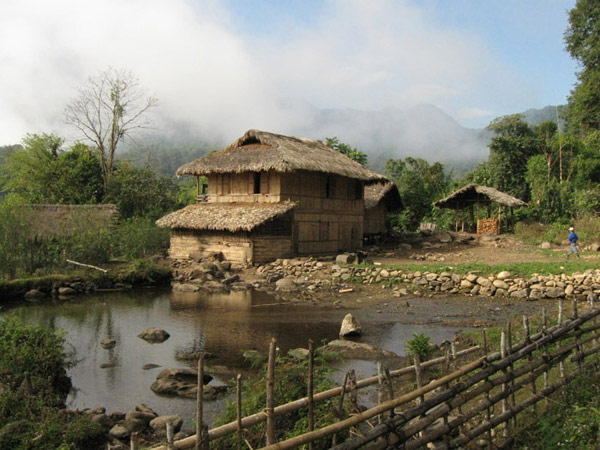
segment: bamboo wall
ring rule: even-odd
[[[375,207],[365,210],[364,217],[363,233],[366,235],[383,233],[387,233],[386,219],[387,217],[387,209],[382,201],[375,206]]]
[[[260,177],[260,193],[254,193],[255,189],[255,172],[247,172],[236,174],[216,174],[207,176],[208,181],[207,202],[213,202],[225,203],[234,202],[249,202],[272,203],[281,201],[280,192],[281,187],[280,184],[282,174],[272,171],[267,172],[258,172]]]

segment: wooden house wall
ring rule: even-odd
[[[267,172],[258,172],[260,175],[260,193],[254,193],[255,182],[254,177],[255,172],[245,172],[237,174],[214,174],[208,176],[208,184],[207,201],[224,203],[235,202],[261,202],[272,203],[280,201],[280,185],[281,173],[271,171]]]
[[[383,202],[380,202],[374,207],[364,211],[364,234],[366,235],[382,233],[386,233],[388,231],[386,226],[387,210]]]
[[[332,253],[344,250],[362,247],[364,205],[363,200],[363,184],[359,181],[344,177],[311,172],[298,172],[281,175],[281,199],[297,202],[298,206],[294,210],[294,235],[295,253],[300,255],[326,253]],[[326,194],[329,189],[329,199]]]

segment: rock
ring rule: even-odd
[[[126,422],[134,420],[141,421],[144,425],[144,427],[152,420],[158,416],[154,412],[146,411],[141,411],[133,410],[127,412],[125,416],[125,420]],[[132,428],[127,427],[130,429]]]
[[[129,429],[124,426],[120,425],[116,425],[111,428],[109,432],[109,436],[110,436],[117,439],[125,439],[130,436],[131,433]]]
[[[507,290],[509,289],[509,285],[505,282],[499,279],[497,279],[493,281],[493,285],[497,288]]]
[[[383,356],[388,357],[398,357],[395,353],[381,349],[365,343],[361,343],[347,340],[337,339],[339,340],[333,340],[326,345],[334,348],[334,351],[344,358],[350,359],[373,360],[379,359]]]
[[[426,275],[425,276],[426,280],[431,282],[432,281],[436,280],[438,277],[439,276],[435,273],[430,273]]]
[[[73,296],[78,294],[77,290],[74,289],[70,287],[61,287],[59,288],[58,289],[58,294],[62,296]]]
[[[152,369],[161,367],[160,365],[153,363],[146,363],[148,364],[144,364],[142,367],[143,370],[150,370]]]
[[[473,287],[473,283],[466,279],[462,279],[460,283],[460,287],[464,289],[470,289]]]
[[[142,403],[135,405],[135,411],[139,411],[140,412],[152,415],[154,415],[154,417],[157,417],[158,415],[152,408]]]
[[[282,291],[287,292],[295,290],[297,287],[295,281],[295,279],[291,277],[285,277],[287,278],[282,278],[276,281],[275,286],[276,284],[276,290],[278,291]]]
[[[440,243],[451,243],[452,241],[452,237],[449,233],[441,232],[438,235],[438,239]]]
[[[557,287],[550,287],[546,289],[545,296],[549,298],[555,298],[564,297],[565,293],[564,289]]]
[[[105,339],[104,339],[100,342],[100,346],[105,349],[110,349],[114,348],[116,344],[116,340],[115,339],[107,338]]]
[[[510,272],[506,271],[502,271],[498,273],[496,277],[499,280],[505,280],[509,278],[510,276]]]
[[[600,244],[596,243],[592,243],[589,247],[589,250],[595,252],[596,252],[600,251]]]
[[[114,425],[112,420],[105,414],[96,414],[91,416],[91,421],[100,424],[103,428],[108,429]]]
[[[162,431],[166,429],[166,424],[170,421],[173,425],[174,431],[176,432],[180,430],[183,423],[183,419],[177,415],[161,415],[150,421],[150,427],[155,431]]]
[[[187,368],[172,368],[168,369],[164,369],[157,375],[157,379],[164,379],[168,378],[180,381],[189,381],[197,383],[197,372],[195,369]],[[210,374],[204,373],[203,383],[208,384],[213,378]]]
[[[201,264],[201,266],[205,271],[209,273],[214,274],[219,271],[219,267],[215,264],[210,262],[205,262]]]
[[[161,394],[174,395],[191,398],[195,398],[197,394],[197,372],[192,369],[179,369],[165,369],[158,374],[156,380],[151,384],[150,388],[153,392]],[[204,373],[204,384],[208,383],[212,380],[212,376]]]
[[[24,296],[26,300],[31,301],[36,301],[45,297],[46,297],[46,294],[36,289],[32,289],[28,291],[27,291]]]
[[[337,255],[336,260],[336,264],[345,265],[351,264],[357,262],[357,255],[354,253],[343,253],[345,254],[341,254]]]
[[[388,278],[390,275],[389,271],[385,269],[382,269],[380,272],[380,276],[383,278]]]
[[[191,283],[173,283],[172,287],[173,287],[174,290],[182,292],[195,292],[200,291],[201,287],[197,284]]]
[[[510,293],[510,297],[517,298],[526,298],[528,297],[528,293],[527,289],[519,289],[521,290],[516,290]]]
[[[356,318],[349,312],[344,318],[341,326],[339,334],[341,337],[352,336],[360,336],[362,333],[362,328],[360,324]]]
[[[309,353],[308,349],[302,348],[294,348],[296,349],[291,349],[288,351],[288,355],[295,359],[300,360],[306,359],[308,357]]]
[[[470,283],[475,283],[478,278],[478,276],[474,274],[468,274],[466,277],[467,281],[472,282]]]
[[[544,242],[543,241],[540,247],[543,249],[551,249],[552,247],[551,243],[547,241]]]
[[[169,333],[162,329],[154,327],[149,327],[137,336],[151,343],[161,343],[165,341],[170,337]]]
[[[476,283],[481,286],[484,287],[489,287],[493,284],[492,283],[489,279],[483,277],[479,277],[476,279]]]
[[[147,423],[144,421],[140,419],[132,418],[128,418],[130,419],[126,419],[125,423],[123,425],[131,432],[138,432],[143,430],[147,427]]]
[[[574,289],[573,285],[567,285],[565,289],[565,295],[568,296],[572,295],[574,291]]]

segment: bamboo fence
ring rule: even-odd
[[[511,443],[517,426],[517,415],[527,409],[537,414],[537,403],[567,384],[585,369],[596,364],[596,359],[589,358],[600,351],[598,342],[600,326],[596,322],[600,307],[579,315],[577,301],[573,300],[572,318],[565,319],[563,304],[559,302],[557,324],[549,327],[546,309],[542,309],[539,332],[532,333],[532,323],[528,317],[523,317],[523,339],[513,344],[513,329],[508,325],[501,334],[499,351],[490,352],[490,343],[485,329],[481,334],[481,344],[459,351],[453,342],[443,356],[422,362],[415,356],[413,365],[390,371],[378,363],[377,375],[357,381],[353,370],[346,374],[341,386],[317,393],[313,393],[314,346],[309,342],[307,385],[308,396],[283,405],[275,406],[274,385],[276,340],[271,340],[267,375],[265,411],[241,418],[242,393],[241,374],[237,379],[237,421],[208,430],[202,421],[202,389],[199,385],[198,414],[198,434],[157,448],[156,450],[199,448],[210,448],[210,442],[237,433],[237,448],[252,448],[244,436],[244,429],[265,422],[266,440],[264,449],[312,448],[316,440],[331,439],[329,447],[339,450],[396,448],[417,449],[432,443],[438,448],[458,448],[474,442],[486,448],[505,447]],[[309,420],[309,432],[280,442],[276,440],[275,419],[307,407]],[[314,413],[315,404],[329,400],[338,414],[338,422],[318,428],[315,424]],[[379,386],[378,405],[364,411],[357,407],[357,391],[373,385]],[[415,390],[395,396],[392,380],[402,376],[414,376]],[[425,384],[427,368],[440,367],[444,375]],[[349,417],[343,419],[342,409],[347,396],[352,412]],[[459,367],[457,363],[475,355],[481,355]],[[339,442],[341,433],[351,433],[345,441]]]

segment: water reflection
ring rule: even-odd
[[[162,414],[173,413],[180,414],[189,422],[194,416],[195,400],[159,396],[153,393],[149,387],[161,369],[143,370],[142,366],[149,363],[157,364],[164,368],[185,366],[185,362],[175,359],[176,353],[204,350],[215,356],[209,364],[229,367],[232,373],[245,366],[241,352],[247,349],[256,349],[266,353],[271,337],[275,337],[283,353],[291,348],[307,346],[308,338],[318,342],[337,338],[340,323],[345,312],[338,309],[278,303],[274,297],[261,292],[240,291],[229,294],[184,293],[169,290],[102,293],[66,301],[35,304],[14,304],[4,308],[3,313],[14,313],[26,321],[65,331],[68,344],[74,349],[76,363],[70,372],[75,388],[68,398],[69,407],[78,408],[104,406],[110,411],[127,411],[140,402],[145,402]],[[413,331],[422,331],[440,341],[453,335],[457,330],[439,327],[397,326],[391,317],[389,323],[366,325],[367,334],[363,341],[402,353],[405,340],[411,337]],[[136,336],[149,326],[164,328],[172,336],[162,344],[150,344]],[[111,350],[102,349],[98,343],[105,338],[115,339],[118,344]],[[223,407],[223,401],[205,405],[206,413],[211,414]],[[227,377],[217,377],[215,383],[227,381]]]

